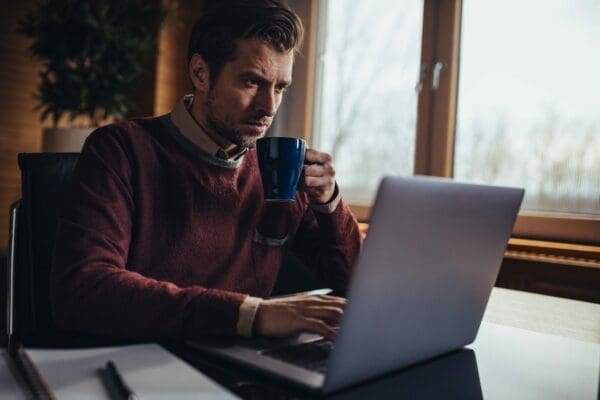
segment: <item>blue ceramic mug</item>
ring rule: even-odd
[[[303,169],[306,147],[305,141],[301,139],[288,137],[268,137],[257,140],[256,145],[257,155],[263,186],[265,201],[294,201],[298,183]]]

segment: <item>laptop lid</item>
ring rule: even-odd
[[[385,177],[382,181],[376,199],[365,244],[354,273],[348,295],[348,300],[335,347],[330,357],[323,392],[330,392],[461,347],[472,342],[475,338],[524,194],[524,189],[459,183],[449,180],[427,177]]]
[[[187,342],[190,346],[206,354],[218,357],[310,390],[329,393],[396,370],[459,348],[473,341],[476,335],[493,285],[496,279],[507,243],[524,193],[522,189],[466,184],[431,177],[385,177],[381,183],[373,210],[367,239],[354,271],[340,330],[330,357],[326,375],[266,355],[265,350],[316,340],[319,336],[303,334],[299,337],[286,339],[252,338],[214,338]]]

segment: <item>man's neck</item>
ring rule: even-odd
[[[209,129],[206,125],[201,123],[196,120],[196,121],[206,134],[208,136],[221,148],[228,154],[230,154],[240,151],[239,146],[233,143],[221,135],[220,135],[213,130]]]
[[[232,154],[241,151],[240,147],[223,136],[219,134],[214,130],[210,128],[206,121],[206,119],[201,117],[199,110],[200,105],[195,101],[197,101],[195,97],[188,111],[190,112],[190,114],[195,121],[198,125],[208,137],[212,140],[222,149],[228,154]]]

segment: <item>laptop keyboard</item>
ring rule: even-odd
[[[262,354],[271,357],[299,366],[303,368],[322,373],[325,373],[327,369],[327,362],[333,348],[333,342],[323,339],[317,341],[281,347],[263,351]]]

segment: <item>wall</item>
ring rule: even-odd
[[[38,72],[42,64],[28,57],[27,50],[30,40],[16,33],[17,22],[26,12],[38,3],[34,0],[22,0],[18,2],[6,2],[0,15],[0,120],[2,124],[0,131],[0,254],[6,253],[8,236],[8,209],[13,202],[20,198],[20,173],[17,163],[17,154],[21,152],[39,152],[41,148],[41,134],[44,126],[50,126],[49,121],[43,125],[38,120],[39,115],[34,109],[36,102],[33,97],[38,83]],[[139,113],[143,115],[161,114],[169,111],[176,100],[184,94],[190,92],[186,69],[187,42],[191,27],[200,14],[202,6],[202,1],[182,1],[179,8],[180,24],[168,22],[159,34],[159,54],[156,65],[150,67],[137,94]]]
[[[187,46],[192,27],[202,12],[202,2],[198,1],[179,2],[179,24],[173,23],[166,24],[159,35],[159,53],[157,64],[156,97],[154,113],[158,115],[169,112],[177,100],[183,95],[191,92],[191,84],[187,76]]]
[[[36,112],[32,110],[36,104],[33,95],[36,89],[39,63],[30,59],[26,52],[29,40],[16,33],[17,20],[22,17],[27,10],[34,6],[36,2],[32,0],[23,0],[18,2],[8,2],[4,6],[0,18],[0,120],[2,124],[0,130],[0,252],[5,252],[7,247],[8,227],[8,211],[10,204],[20,197],[20,175],[16,159],[18,152],[40,152],[42,126],[38,120]]]

